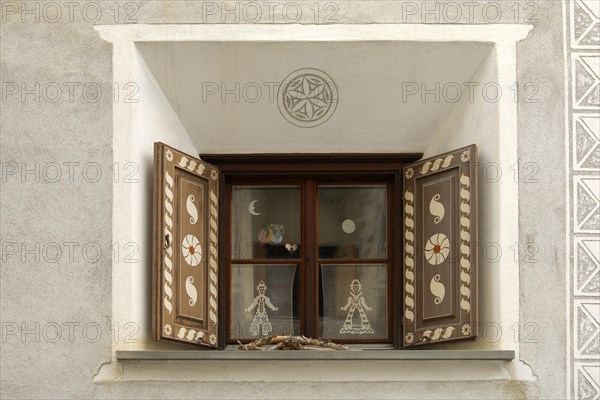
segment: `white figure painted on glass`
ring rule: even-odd
[[[257,336],[262,332],[262,336],[269,336],[272,331],[272,325],[269,319],[266,307],[270,308],[273,312],[279,309],[272,304],[270,298],[265,295],[267,287],[265,283],[261,280],[257,286],[258,294],[254,299],[252,303],[245,311],[250,312],[256,308],[254,319],[250,326],[250,331],[253,336]]]
[[[350,296],[345,306],[341,307],[341,310],[348,311],[345,321],[340,331],[341,334],[372,334],[374,331],[364,311],[369,311],[373,309],[366,305],[362,290],[362,286],[359,280],[355,279],[350,283]],[[358,310],[358,316],[354,315]]]

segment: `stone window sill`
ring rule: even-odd
[[[379,348],[352,349],[348,351],[240,351],[234,348],[223,350],[181,350],[175,349],[117,350],[115,362],[103,364],[93,380],[97,383],[122,382],[266,382],[394,382],[417,381],[486,381],[520,379],[536,379],[528,374],[525,378],[514,375],[515,352],[511,350],[454,350],[438,349],[396,350]]]
[[[255,361],[266,360],[412,360],[417,361],[448,360],[477,360],[510,361],[516,356],[514,350],[404,350],[360,349],[345,351],[241,351],[231,350],[124,350],[115,352],[118,361],[167,360],[250,360]]]

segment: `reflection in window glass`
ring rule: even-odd
[[[231,339],[255,339],[262,336],[279,335],[298,335],[300,331],[300,288],[299,273],[300,269],[296,264],[284,265],[262,265],[238,264],[232,266],[231,277],[231,320],[230,333]]]
[[[354,339],[387,338],[387,264],[322,264],[320,270],[320,286],[319,337],[331,339]]]
[[[301,252],[301,222],[300,218],[301,190],[297,187],[260,187],[234,186],[232,200],[232,259],[299,259]]]
[[[386,217],[387,211],[386,186],[381,185],[377,186],[320,186],[318,193],[318,226],[319,258],[347,258],[380,259],[386,258]]]

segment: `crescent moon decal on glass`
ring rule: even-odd
[[[256,211],[255,207],[255,203],[259,200],[254,200],[250,202],[248,208],[249,213],[255,216],[257,216],[261,215],[260,213]]]

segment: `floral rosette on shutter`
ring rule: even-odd
[[[153,262],[154,302],[153,322],[155,339],[179,341],[209,347],[217,347],[218,283],[217,241],[218,233],[218,172],[215,167],[191,156],[184,154],[161,143],[155,143],[155,177]]]
[[[404,205],[403,209],[404,239],[404,257],[403,261],[404,293],[403,341],[405,347],[445,341],[472,338],[477,335],[477,309],[476,288],[477,258],[474,245],[476,238],[476,176],[477,147],[473,145],[432,158],[422,160],[404,169]]]

